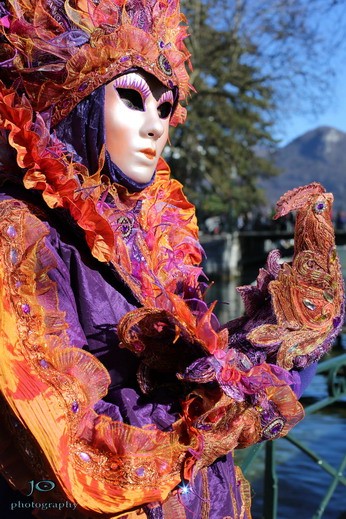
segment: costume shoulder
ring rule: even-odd
[[[44,242],[50,230],[34,213],[34,209],[16,200],[11,199],[0,202],[0,353],[2,360],[0,370],[0,386],[2,402],[1,459],[1,470],[17,488],[25,492],[30,479],[55,481],[58,495],[63,495],[82,510],[111,514],[119,514],[138,507],[144,503],[164,500],[170,491],[179,483],[181,462],[188,446],[181,443],[179,429],[166,433],[153,429],[142,429],[113,421],[107,416],[96,414],[92,407],[108,392],[109,376],[103,365],[89,353],[73,345],[69,339],[64,313],[60,311],[56,285],[50,280],[48,273],[55,265],[55,257]]]

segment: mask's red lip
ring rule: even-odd
[[[146,149],[141,149],[140,152],[144,154],[150,159],[154,159],[156,156],[156,151],[152,149],[148,148]]]

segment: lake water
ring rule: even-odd
[[[296,517],[300,519],[312,519],[323,499],[332,480],[331,476],[312,460],[285,439],[276,440],[277,473],[279,480],[279,494],[277,519],[288,519]],[[344,403],[308,416],[293,429],[292,435],[316,453],[333,467],[337,469],[346,453],[346,409]],[[266,519],[262,514],[263,492],[264,449],[247,475],[252,485],[253,496],[252,519]],[[328,519],[346,519],[346,487],[339,484],[324,513],[323,518]],[[317,375],[306,392],[311,395],[325,395],[325,377]]]
[[[313,461],[286,440],[281,439],[276,441],[277,471],[279,479],[279,499],[277,519],[312,519],[318,508],[331,482],[332,478]],[[313,450],[322,458],[337,469],[346,453],[346,399],[322,411],[306,417],[302,422],[295,427],[292,433],[297,439]],[[240,298],[236,291],[239,282],[233,281],[229,283],[216,282],[211,288],[208,295],[208,301],[218,300],[217,314],[222,324],[242,314],[243,308]],[[263,449],[247,476],[252,485],[253,501],[252,513],[254,519],[267,519],[262,514],[264,453]],[[339,484],[323,515],[323,519],[346,519],[346,486]],[[320,399],[327,395],[326,378],[317,374],[306,391],[304,396]],[[344,266],[344,277],[346,274],[346,248],[342,248],[339,252]],[[346,353],[346,337],[342,337],[342,347],[340,353]],[[253,275],[247,272],[247,281]]]

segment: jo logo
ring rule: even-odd
[[[25,495],[30,496],[32,495],[34,490],[36,490],[40,492],[48,492],[54,489],[56,485],[53,481],[47,480],[43,480],[36,482],[32,480],[28,482],[29,484],[29,493]]]

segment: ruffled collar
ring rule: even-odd
[[[96,173],[90,175],[86,166],[75,161],[62,142],[49,129],[41,114],[34,116],[31,106],[25,98],[19,99],[13,90],[2,88],[0,99],[0,128],[7,130],[9,144],[17,151],[17,165],[25,171],[22,180],[25,188],[39,191],[49,208],[65,208],[85,234],[85,239],[94,257],[102,262],[110,262],[143,306],[153,309],[161,309],[172,314],[179,324],[177,334],[184,333],[199,343],[206,350],[212,352],[220,346],[220,341],[226,345],[225,333],[220,335],[215,331],[218,326],[217,320],[202,299],[202,288],[200,283],[202,250],[198,240],[198,230],[194,207],[186,198],[178,181],[171,179],[169,169],[164,160],[160,158],[154,182],[140,191],[131,191],[125,186],[111,181],[109,177],[102,174],[105,158],[104,147],[101,153]]]

